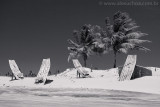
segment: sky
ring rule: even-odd
[[[142,51],[131,51],[127,54],[119,54],[117,57],[117,65],[121,67],[124,63],[128,54],[137,54],[137,64],[144,66],[151,66],[160,67],[160,34],[160,4],[158,0],[154,0],[154,2],[159,3],[158,5],[150,5],[144,6],[129,5],[131,6],[123,5],[118,5],[110,6],[105,4],[111,1],[117,3],[119,0],[0,0],[0,74],[3,75],[11,71],[8,62],[9,59],[14,59],[21,70],[24,74],[28,74],[31,69],[36,75],[40,68],[43,58],[51,58],[51,73],[56,72],[58,69],[61,72],[69,68],[74,68],[72,61],[68,63],[67,59],[70,52],[67,49],[68,46],[67,39],[73,39],[72,32],[73,34],[73,30],[78,30],[85,24],[98,25],[105,28],[105,17],[109,17],[112,19],[115,12],[120,11],[129,13],[130,17],[141,27],[138,30],[148,34],[148,35],[142,38],[152,41],[152,43],[147,43],[142,45],[152,50],[146,53]],[[89,57],[87,61],[87,66],[90,67],[91,65],[100,69],[108,69],[113,67],[113,52],[110,52],[107,54],[99,56],[95,55]],[[152,0],[138,0],[141,2],[149,2]],[[80,58],[80,63],[83,64],[83,60]],[[131,0],[135,2],[137,0]],[[122,0],[125,2],[126,0]]]

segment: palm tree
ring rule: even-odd
[[[77,58],[81,56],[83,58],[84,62],[84,66],[86,67],[86,62],[88,58],[92,53],[91,47],[93,42],[93,38],[91,34],[91,30],[92,26],[90,25],[85,25],[87,24],[83,25],[80,31],[75,30],[73,33],[73,34],[75,41],[75,42],[69,39],[68,42],[71,46],[72,44],[72,47],[68,47],[68,49],[70,52],[68,57],[68,61],[73,58]]]
[[[127,13],[123,12],[118,12],[114,14],[113,20],[113,24],[110,23],[110,19],[107,17],[105,21],[106,25],[106,34],[109,39],[108,44],[110,46],[114,53],[114,69],[116,66],[116,59],[117,53],[126,53],[130,50],[139,50],[148,51],[149,49],[142,46],[139,44],[146,42],[151,42],[147,40],[140,40],[139,38],[148,34],[144,33],[140,33],[142,32],[136,30],[138,27],[135,22],[131,19]]]

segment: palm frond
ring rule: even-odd
[[[110,26],[110,19],[111,18],[107,17],[106,16],[105,21],[106,26]]]
[[[140,26],[133,26],[131,27],[123,28],[125,32],[129,32],[133,31],[139,27]]]
[[[135,46],[135,44],[129,43],[122,43],[122,45],[121,43],[119,47],[122,48],[120,47],[127,49],[133,49]]]
[[[126,35],[127,39],[137,39],[144,36],[148,35],[149,34],[139,32],[139,31],[135,32],[132,32]]]
[[[111,37],[111,36],[113,32],[113,25],[111,25],[109,17],[106,17],[105,22],[106,25],[105,30],[106,28],[105,34]]]
[[[79,31],[75,30],[73,32],[73,36],[75,40],[77,43],[78,44],[80,44],[80,35]]]
[[[128,39],[127,41],[132,44],[139,44],[147,42],[152,42],[148,40],[133,39]]]
[[[124,27],[126,25],[133,25],[133,27],[136,23],[130,18],[124,21],[126,22],[123,23]]]
[[[151,50],[147,48],[142,46],[136,45],[134,48],[134,50],[141,50],[147,52],[147,51],[151,51]]]
[[[69,44],[74,46],[75,47],[80,47],[78,44],[69,39],[68,38],[68,42]]]
[[[118,51],[118,52],[125,53],[125,54],[128,53],[128,49],[124,48],[120,48]]]
[[[128,22],[130,23],[125,23],[126,28],[127,27],[131,27],[136,26],[136,23],[133,21]]]
[[[130,31],[134,31],[133,30],[133,27],[135,30],[135,26],[137,26],[135,22],[131,20],[131,22],[128,18],[129,22],[127,22],[123,21],[125,22],[121,24],[119,30],[122,31],[126,32]],[[132,29],[129,29],[129,30],[125,28],[132,28]]]
[[[93,52],[91,48],[88,48],[86,53],[87,55],[88,56],[94,55],[93,54]]]
[[[77,50],[77,48],[75,47],[68,47],[68,50],[72,52],[76,52]]]

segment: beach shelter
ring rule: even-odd
[[[50,58],[46,58],[48,59],[43,59],[42,64],[36,78],[35,83],[44,83],[45,84],[50,68],[51,64],[50,62]]]
[[[84,78],[85,77],[90,77],[89,73],[84,69],[78,60],[79,59],[74,59],[72,60],[74,65],[76,69],[78,74]]]
[[[9,60],[9,64],[12,72],[15,78],[16,79],[20,79],[24,78],[23,73],[22,74],[15,61],[16,60]]]
[[[151,70],[145,67],[137,65],[135,65],[134,71],[132,75],[131,79],[135,79],[138,78],[145,76],[156,76],[154,72],[154,71]],[[159,71],[159,73],[160,73],[160,72]]]
[[[123,67],[119,77],[119,81],[130,80],[134,71],[136,63],[137,57],[137,55],[128,55],[125,63]]]
[[[135,64],[136,62],[137,57],[132,55],[129,55],[127,58],[126,62],[125,62],[124,66],[122,66],[118,67],[119,73],[119,80],[122,81],[126,80],[130,80],[138,78],[145,76],[160,76],[160,69],[159,69],[155,67],[145,67],[138,65]]]

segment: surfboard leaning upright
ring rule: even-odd
[[[37,75],[37,79],[36,77],[35,83],[40,83],[40,81],[43,83],[45,83],[50,69],[51,64],[50,63],[50,58],[46,58],[48,59],[43,59],[42,64],[40,68],[39,73]]]
[[[78,74],[79,72],[81,76],[84,77],[90,77],[89,73],[86,71],[85,70],[82,66],[78,60],[79,59],[74,59],[72,60],[74,65],[78,72]]]
[[[16,60],[9,60],[9,64],[12,72],[16,79],[24,78],[23,73],[21,73],[21,72],[15,61]]]
[[[121,73],[119,79],[119,81],[130,80],[134,70],[136,63],[137,55],[128,55],[126,61],[124,65]]]

